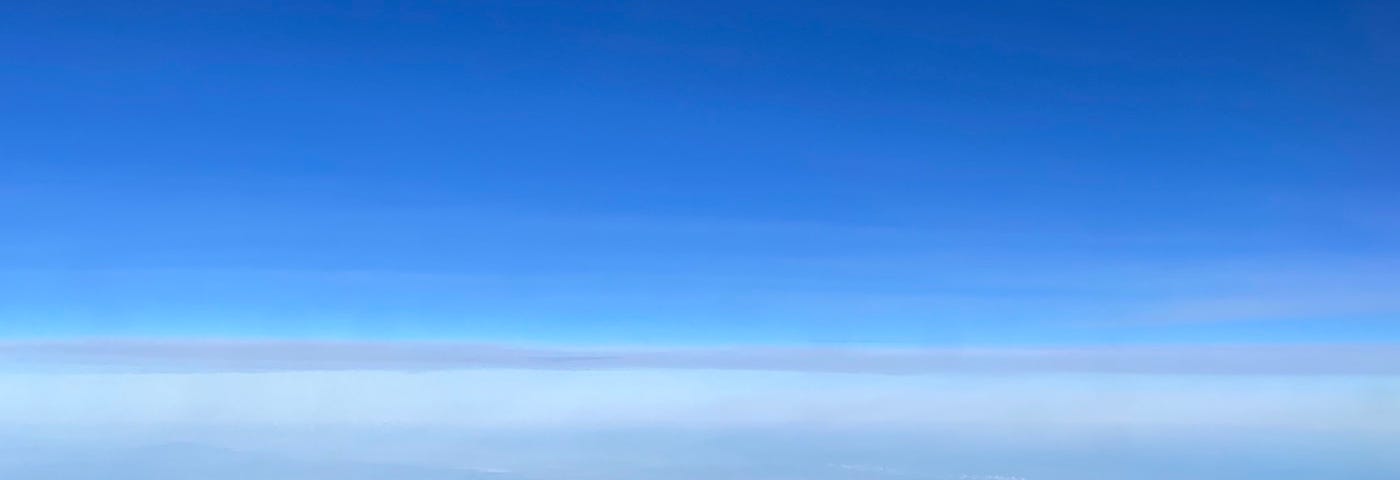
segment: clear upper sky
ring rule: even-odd
[[[674,344],[1016,344],[1356,342],[1400,340],[1400,10],[1387,1],[971,2],[806,1],[600,2],[52,1],[0,5],[0,338],[134,337],[425,338],[541,343]]]

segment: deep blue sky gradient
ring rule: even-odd
[[[845,2],[294,2],[19,2],[0,9],[0,337],[116,336],[434,338],[547,343],[703,344],[835,342],[921,344],[1207,343],[1400,341],[1400,134],[1400,9],[1383,2],[1184,1]]]

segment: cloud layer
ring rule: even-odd
[[[0,341],[0,364],[62,368],[179,372],[237,372],[341,370],[390,370],[405,371],[495,368],[557,370],[696,369],[908,374],[921,373],[1051,373],[1244,374],[1400,374],[1400,345],[1186,346],[1152,346],[1069,348],[788,348],[766,347],[706,348],[543,348],[439,342],[224,341],[183,341],[90,340],[84,341]]]

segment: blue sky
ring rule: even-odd
[[[12,338],[121,337],[431,339],[520,343],[686,345],[764,344],[1038,345],[1394,342],[1400,339],[1400,173],[1392,122],[1400,103],[1400,40],[1396,9],[1381,2],[868,2],[408,2],[390,5],[301,2],[52,2],[0,6],[0,56],[0,336]]]

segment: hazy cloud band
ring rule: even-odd
[[[85,340],[81,341],[0,341],[0,363],[65,368],[90,368],[166,372],[365,370],[449,370],[494,368],[556,370],[663,369],[698,369],[911,374],[918,373],[1023,373],[1046,372],[1198,374],[1400,374],[1400,345],[1158,346],[1059,348],[789,348],[765,347],[705,348],[538,348],[480,344],[432,342],[403,342],[120,340]]]

